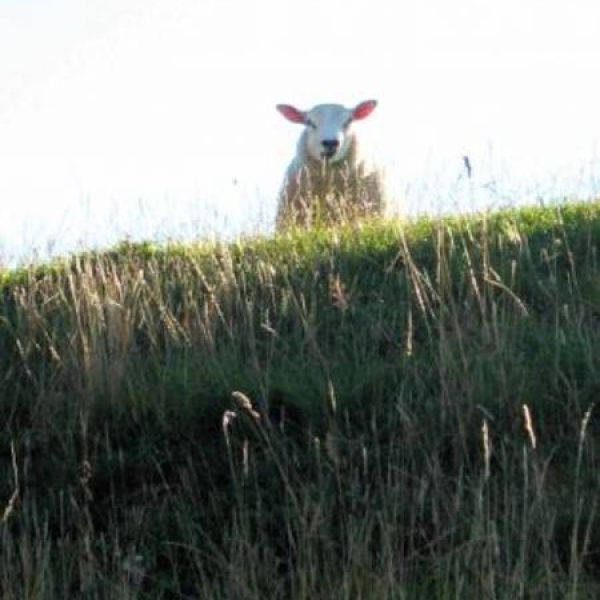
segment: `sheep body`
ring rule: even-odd
[[[279,231],[293,225],[304,226],[320,223],[330,224],[362,217],[386,214],[387,202],[383,172],[362,155],[359,141],[352,127],[352,123],[369,115],[376,106],[376,102],[372,100],[361,103],[352,110],[336,104],[321,104],[305,112],[288,105],[278,105],[278,110],[291,121],[305,125],[297,145],[296,154],[287,170],[279,196],[276,226]]]

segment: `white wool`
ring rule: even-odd
[[[377,105],[375,100],[360,103],[353,110],[337,104],[320,104],[308,111],[301,111],[289,105],[277,105],[278,110],[291,122],[303,124],[305,128],[299,139],[295,156],[287,170],[278,200],[277,229],[281,230],[291,225],[311,225],[318,222],[329,223],[369,216],[385,215],[387,203],[383,172],[362,155],[362,150],[353,127],[354,122],[367,117]]]

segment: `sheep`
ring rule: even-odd
[[[376,107],[377,101],[367,100],[350,109],[338,104],[320,104],[308,111],[302,111],[290,105],[280,103],[276,108],[288,120],[305,126],[298,142],[296,155],[288,167],[279,195],[276,229],[281,231],[291,226],[306,226],[318,223],[330,224],[368,216],[385,215],[387,200],[385,196],[383,174],[381,170],[369,165],[361,155],[358,140],[352,128],[353,122],[368,117]]]

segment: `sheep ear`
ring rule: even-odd
[[[306,120],[306,117],[304,112],[297,109],[290,105],[280,104],[276,106],[276,107],[279,112],[286,118],[291,121],[295,123],[299,123],[304,124]]]
[[[377,100],[368,100],[357,105],[354,109],[352,115],[353,119],[358,120],[365,118],[370,115],[377,105]]]

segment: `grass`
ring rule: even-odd
[[[224,244],[173,245],[133,244],[0,273],[0,503],[0,586],[3,598],[460,599],[468,598],[591,599],[600,595],[599,471],[597,400],[600,389],[600,202],[522,209],[475,216],[355,225]]]

